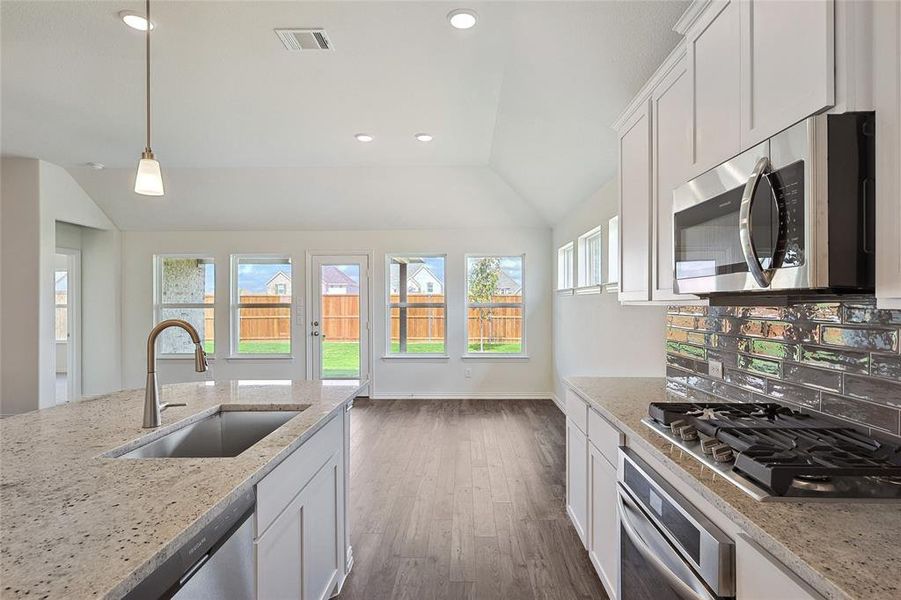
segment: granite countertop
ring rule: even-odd
[[[679,400],[667,394],[664,378],[622,378],[572,377],[565,382],[625,434],[628,445],[640,446],[722,512],[759,544],[785,564],[821,594],[830,599],[884,599],[901,597],[901,504],[759,502],[754,499],[642,424],[649,403]]]
[[[361,390],[357,385],[332,386],[310,381],[217,381],[163,386],[162,395],[167,402],[186,402],[188,406],[169,408],[162,413],[163,426],[155,430],[141,429],[144,389],[122,391],[90,400],[5,418],[0,423],[0,598],[118,598],[125,594],[226,507],[232,499],[249,489],[307,439]],[[220,404],[248,410],[308,408],[258,443],[235,458],[123,459],[107,458],[102,455],[145,436],[158,437],[171,430],[176,422],[197,420],[214,412]]]

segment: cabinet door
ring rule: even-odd
[[[566,452],[567,486],[566,490],[567,506],[567,511],[576,529],[580,539],[586,547],[588,488],[588,478],[587,463],[588,457],[587,436],[567,418],[566,433]]]
[[[261,600],[274,599],[322,600],[329,597],[338,579],[341,562],[338,523],[339,502],[344,500],[339,496],[341,471],[339,464],[340,456],[336,454],[323,466],[312,480],[307,484],[256,542],[257,568],[257,595]]]
[[[650,137],[651,129],[649,105],[646,101],[625,124],[620,132],[619,147],[619,191],[620,195],[619,228],[620,248],[619,301],[646,301],[650,299],[649,282],[649,269],[651,230],[651,200],[650,196],[651,164]]]
[[[609,596],[615,600],[618,587],[619,564],[617,543],[618,539],[616,505],[616,469],[593,444],[589,444],[589,471],[590,475],[589,490],[589,527],[588,544],[589,556]]]
[[[654,228],[653,236],[654,246],[652,282],[652,299],[656,301],[674,301],[697,300],[693,295],[677,295],[673,293],[673,224],[672,205],[673,191],[687,181],[690,170],[691,114],[691,88],[687,66],[687,59],[683,58],[675,64],[654,90],[651,97],[653,134],[652,143],[653,210]]]
[[[745,600],[822,600],[822,596],[814,590],[777,559],[743,533],[735,539],[736,563],[736,597]]]
[[[686,35],[689,73],[692,84],[692,128],[691,177],[716,166],[740,152],[740,67],[741,57],[739,9],[737,0],[714,0]]]
[[[835,98],[834,4],[832,0],[747,0],[740,3],[741,19],[741,135],[742,149],[746,149],[813,114],[833,105]]]

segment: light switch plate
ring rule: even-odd
[[[723,379],[723,364],[721,361],[713,360],[709,360],[708,365],[708,374],[712,377]]]

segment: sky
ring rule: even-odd
[[[291,277],[291,264],[240,264],[238,267],[238,289],[244,292],[259,293],[265,293],[267,282],[280,271]]]
[[[523,261],[521,256],[513,256],[509,257],[499,257],[501,270],[509,276],[520,286],[522,286]],[[468,265],[479,257],[470,257],[467,263]]]

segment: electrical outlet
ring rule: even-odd
[[[723,379],[723,364],[721,361],[713,360],[709,360],[708,365],[708,374],[712,377]]]
[[[464,371],[464,377],[468,379],[470,379],[472,375],[472,372],[471,368],[465,368]]]

